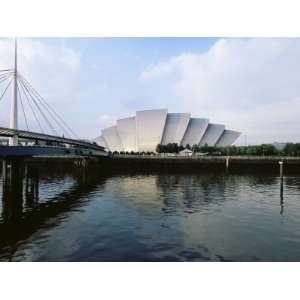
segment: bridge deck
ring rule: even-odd
[[[104,156],[107,154],[103,147],[97,145],[90,142],[56,136],[28,131],[18,130],[0,127],[0,136],[10,137],[17,136],[22,139],[33,141],[38,141],[49,142],[55,144],[52,146],[43,146],[39,145],[33,146],[0,146],[0,157],[11,156],[23,156],[52,155],[91,155]],[[66,147],[65,145],[69,145],[71,147]]]
[[[14,157],[37,156],[67,156],[65,155],[72,156],[76,156],[80,155],[83,156],[87,155],[96,156],[106,156],[107,152],[99,150],[87,149],[81,149],[61,147],[43,146],[0,146],[0,157]]]
[[[85,141],[56,136],[45,134],[27,131],[10,129],[8,128],[0,127],[0,136],[10,137],[17,136],[20,138],[24,139],[42,141],[48,142],[52,142],[71,145],[88,149],[98,150],[100,151],[104,151],[104,148],[95,144]]]

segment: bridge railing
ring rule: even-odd
[[[66,144],[95,150],[104,151],[104,147],[99,146],[90,142],[73,139],[46,134],[20,130],[16,130],[8,128],[0,127],[0,136],[4,136],[8,137],[17,136],[24,139],[35,140],[49,142],[54,142],[62,144]]]

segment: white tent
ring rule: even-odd
[[[178,155],[183,156],[192,156],[193,153],[194,152],[188,149],[184,149],[178,153],[180,154]]]

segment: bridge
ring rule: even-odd
[[[71,155],[88,156],[107,156],[104,148],[90,141],[79,139],[72,129],[65,121],[55,110],[40,94],[24,76],[18,71],[17,42],[15,38],[14,57],[14,67],[11,69],[6,69],[0,70],[0,85],[7,83],[4,87],[3,91],[0,95],[0,102],[6,95],[9,87],[12,86],[11,99],[10,124],[9,128],[4,127],[0,127],[0,137],[8,138],[8,143],[0,144],[0,157],[11,157],[38,156],[42,155],[53,156],[62,155],[67,156]],[[22,108],[21,112],[23,116],[25,128],[21,129],[18,126],[18,108],[19,104]],[[28,113],[35,122],[34,127],[39,129],[31,130],[29,122]]]
[[[22,139],[23,145],[9,146],[0,146],[0,157],[13,156],[22,156],[51,155],[81,155],[104,156],[106,155],[104,148],[96,144],[85,141],[61,137],[52,135],[33,132],[0,127],[0,136],[7,137],[11,138],[17,136],[19,141]],[[27,146],[28,143],[32,145]]]

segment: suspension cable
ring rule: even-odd
[[[27,85],[26,87],[21,79],[20,82],[24,86],[28,93],[28,94],[37,108],[48,125],[50,129],[54,132],[55,135],[58,135],[56,130],[55,129],[51,124],[38,104],[35,99],[30,92],[27,87]]]
[[[0,83],[1,83],[5,81],[9,78],[10,78],[12,74],[3,74],[5,75],[0,75]]]
[[[1,101],[6,92],[12,81],[12,78],[6,87],[4,91],[0,97],[0,101]]]
[[[0,77],[3,78],[7,76],[9,76],[13,74],[15,72],[11,71],[7,71],[9,72],[0,72]]]
[[[17,88],[20,99],[22,109],[24,118],[25,120],[26,125],[28,132],[29,130],[29,128],[26,115],[24,107],[22,98],[21,93],[19,88],[19,84],[17,81]]]
[[[44,133],[44,131],[38,118],[34,110],[29,98],[25,89],[21,83],[20,86],[23,91],[23,95],[24,94],[28,104],[36,121],[42,133]]]
[[[49,120],[36,100],[36,99],[21,79],[20,82],[23,85],[27,91],[31,99],[37,108],[44,119],[48,126],[52,131],[55,135],[59,135],[58,134],[55,128],[54,128]]]
[[[0,73],[0,76],[6,76],[6,75],[14,73],[13,71],[8,71],[10,72],[6,72]]]
[[[0,70],[0,72],[5,72],[14,71],[14,69],[4,69]]]
[[[33,107],[32,102],[39,112],[47,124],[51,131],[58,135],[58,134],[55,128],[47,117],[45,113],[46,112],[64,134],[68,135],[78,138],[78,137],[74,132],[68,125],[53,108],[33,87],[24,77],[19,74],[17,74],[16,78],[17,82],[16,84],[18,93],[21,103],[23,113],[27,129],[29,131],[29,126],[24,106],[21,90],[25,96],[27,102],[38,125],[42,133],[44,133],[44,131]],[[4,69],[0,71],[0,84],[3,82],[8,80],[14,73],[14,69]],[[0,102],[14,79],[12,78],[6,86],[0,98]]]
[[[37,96],[38,95],[34,94],[35,99],[41,104],[48,113],[49,115],[53,120],[58,127],[62,132],[64,134],[67,136],[69,135],[69,133],[60,123],[52,112]],[[24,81],[23,80],[23,84],[26,84],[28,88],[29,89],[34,93],[31,87]]]
[[[71,133],[71,137],[72,135],[77,138],[79,137],[74,133],[74,132],[68,125],[59,115],[52,107],[51,105],[47,103],[47,102],[32,86],[22,75],[22,78],[29,87],[34,92],[37,97],[39,97],[40,101],[46,109],[47,106],[47,111],[51,114],[53,119],[55,120],[56,118],[56,123],[60,123],[59,127],[65,131]]]

